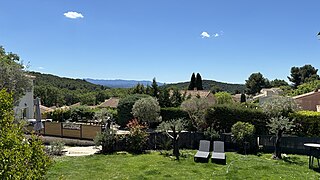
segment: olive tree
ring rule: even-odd
[[[208,99],[200,98],[193,98],[183,102],[181,106],[183,110],[187,112],[191,120],[193,125],[200,131],[201,131],[206,128],[205,113],[208,108],[213,105],[213,102],[206,100]]]
[[[139,120],[141,122],[145,122],[149,124],[152,123],[156,122],[160,122],[162,120],[160,114],[160,107],[158,102],[157,99],[156,99],[152,97],[147,97],[149,98],[143,98],[135,102],[134,106],[133,104],[132,112],[133,116]]]
[[[279,96],[280,97],[273,97],[268,99],[261,105],[264,112],[268,115],[270,119],[267,125],[269,128],[269,132],[276,135],[275,150],[273,157],[275,159],[281,159],[281,139],[283,135],[283,133],[288,132],[294,127],[293,121],[288,118],[289,113],[293,112],[298,109],[298,106],[292,98]]]
[[[186,125],[183,118],[182,120],[181,118],[179,119],[174,119],[164,122],[163,122],[159,125],[157,129],[162,132],[165,132],[168,137],[172,139],[173,149],[173,154],[176,158],[178,161],[179,159],[180,154],[179,150],[178,141],[180,133],[184,130]]]
[[[0,91],[1,89],[5,89],[9,92],[13,92],[13,96],[14,104],[18,103],[20,98],[24,95],[26,91],[30,90],[31,86],[31,81],[28,76],[27,76],[23,65],[20,61],[20,57],[16,54],[10,53],[5,52],[5,50],[1,45],[0,47]]]

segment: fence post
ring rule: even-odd
[[[63,123],[60,122],[61,132],[61,136],[63,139]]]
[[[82,139],[82,135],[83,133],[82,134],[83,127],[82,129],[82,124],[80,124],[80,139]]]

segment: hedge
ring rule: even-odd
[[[227,132],[225,133],[231,132],[231,128],[235,123],[239,121],[242,122],[247,122],[252,124],[255,126],[257,134],[267,134],[268,130],[266,126],[268,119],[267,115],[260,109],[247,107],[243,105],[233,104],[223,104],[219,105],[216,105],[210,108],[206,111],[205,117],[206,121],[209,126],[212,125],[218,133],[219,132]]]
[[[299,136],[313,137],[320,136],[320,112],[308,111],[297,111],[299,112],[292,113],[289,115],[291,119],[294,119],[295,121],[296,126],[294,129],[294,133]]]
[[[162,117],[162,121],[167,121],[173,119],[178,119],[180,118],[189,119],[189,117],[187,112],[182,110],[181,108],[177,107],[169,107],[165,108],[161,108],[161,110],[160,114]]]

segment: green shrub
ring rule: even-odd
[[[43,179],[47,171],[51,161],[48,155],[45,153],[43,144],[39,138],[33,135],[32,135],[30,139],[26,139],[22,130],[21,124],[15,124],[14,121],[13,104],[13,100],[12,95],[8,93],[4,90],[1,90],[0,93],[0,179]]]
[[[116,147],[115,146],[118,140],[118,136],[117,136],[115,131],[110,129],[106,129],[105,131],[97,135],[94,140],[96,146],[102,146],[102,148],[101,153],[105,154],[112,153],[116,150]]]
[[[139,124],[138,120],[135,119],[131,121],[127,125],[130,130],[130,132],[128,136],[127,137],[127,150],[130,152],[137,153],[137,154],[141,153],[145,150],[147,141],[149,136],[147,132],[145,130],[146,127],[140,124]]]
[[[94,114],[95,114],[93,109],[92,109],[87,106],[77,106],[79,107],[75,107],[71,109],[71,113],[70,114],[72,121],[83,121],[92,120],[94,116]]]
[[[53,120],[54,121],[64,122],[69,119],[70,119],[71,115],[71,110],[65,109],[57,109],[53,111],[48,113],[48,118]]]
[[[300,111],[298,112],[292,113],[289,115],[290,119],[294,119],[295,126],[294,131],[295,134],[299,136],[315,137],[319,137],[320,135],[320,112],[308,111]]]
[[[246,122],[253,124],[259,134],[267,134],[268,132],[266,125],[268,118],[267,116],[261,109],[251,108],[244,105],[236,104],[224,104],[220,105],[216,105],[213,107],[209,108],[206,112],[205,117],[206,123],[210,126],[214,127],[216,131],[221,132],[231,132],[231,128],[237,121]]]
[[[143,98],[150,97],[150,96],[142,94],[134,94],[121,99],[120,100],[117,108],[118,112],[118,120],[117,122],[120,126],[125,127],[129,122],[131,120],[134,118],[131,112],[132,112],[133,105],[134,105],[136,101]]]
[[[63,155],[63,152],[65,144],[63,141],[54,141],[50,143],[50,148],[47,150],[50,152],[47,152],[51,155],[54,155],[59,156]]]
[[[238,151],[241,153],[252,153],[256,152],[256,145],[254,133],[255,133],[255,128],[253,124],[242,122],[237,122],[232,126],[232,130],[231,131],[233,135],[233,137],[236,142],[238,146]]]

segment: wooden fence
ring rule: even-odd
[[[44,122],[44,127],[40,133],[43,135],[52,136],[82,139],[93,140],[97,134],[102,132],[102,126],[87,125],[81,124],[70,123],[50,122]],[[27,126],[27,128],[28,132],[34,131],[33,130],[33,126]]]

